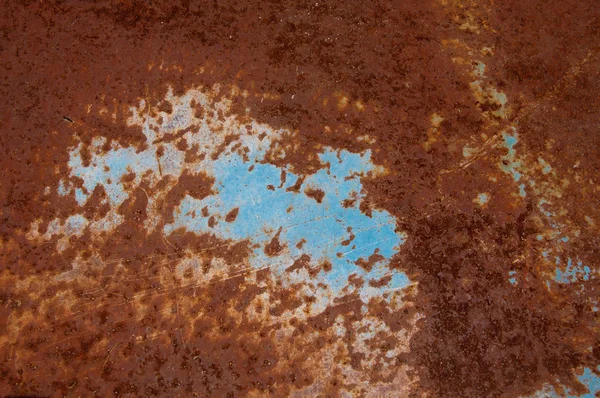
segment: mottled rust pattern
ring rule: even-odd
[[[600,8],[595,0],[565,1],[299,1],[2,1],[0,17],[0,349],[0,394],[47,396],[287,396],[352,396],[505,397],[531,396],[550,387],[556,395],[587,393],[577,376],[586,368],[596,372],[600,363],[600,339],[598,314],[600,242]],[[264,162],[282,168],[280,182],[265,189],[306,196],[319,205],[329,200],[328,186],[305,186],[306,179],[329,166],[319,159],[324,147],[370,154],[376,171],[357,176],[364,189],[342,203],[346,209],[357,205],[368,218],[381,209],[396,218],[395,231],[406,238],[379,278],[367,281],[353,273],[341,293],[321,308],[319,278],[336,271],[330,261],[317,262],[308,253],[291,259],[280,239],[284,226],[273,225],[268,244],[258,248],[249,240],[225,239],[212,231],[240,220],[240,208],[225,209],[223,218],[204,207],[190,217],[208,220],[209,233],[196,233],[182,228],[163,232],[176,218],[185,198],[203,199],[219,193],[213,176],[190,169],[192,164],[208,165],[232,153],[247,158],[249,142],[270,142]],[[97,157],[120,148],[139,154],[152,149],[157,168],[148,171],[130,170],[119,179],[126,198],[113,207],[110,191],[101,184],[89,191],[83,178],[72,175],[71,155],[76,148],[83,167],[96,167]],[[205,94],[209,102],[192,101],[193,117],[188,127],[166,129],[149,142],[139,118],[159,124],[178,113],[178,98],[194,90]],[[254,249],[278,260],[288,278],[285,285],[271,268],[251,269],[247,261]],[[410,286],[365,299],[355,292],[357,288],[385,289],[399,270],[409,276]],[[386,258],[377,251],[356,261],[356,268],[368,271]],[[200,121],[207,121],[212,135],[207,145],[190,140],[202,133]],[[182,173],[174,176],[170,151],[182,152]],[[342,245],[352,250],[358,232],[350,229]],[[257,130],[257,122],[279,132],[274,137]],[[300,177],[288,188],[284,168]],[[65,221],[80,214],[84,228]],[[61,195],[63,178],[73,190]],[[295,277],[306,272],[314,286]],[[103,228],[105,220],[118,220],[113,228]],[[301,251],[306,240],[293,245]]]

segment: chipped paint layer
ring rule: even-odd
[[[0,393],[15,396],[174,396],[556,397],[597,395],[600,358],[598,253],[599,249],[600,88],[599,9],[592,0],[556,2],[510,0],[499,3],[446,0],[389,2],[296,2],[100,1],[94,2],[4,2],[0,25],[0,151],[0,307]]]
[[[168,243],[170,235],[191,232],[198,235],[211,234],[232,244],[247,242],[253,249],[246,262],[256,270],[271,269],[287,285],[302,281],[309,284],[308,289],[319,290],[323,298],[313,306],[323,310],[332,298],[357,291],[366,302],[370,296],[382,294],[380,289],[367,286],[359,288],[348,284],[349,277],[362,278],[367,282],[389,275],[391,279],[384,289],[400,289],[409,285],[407,277],[400,271],[387,272],[385,266],[406,238],[396,230],[396,221],[388,212],[375,210],[366,216],[360,209],[364,194],[360,180],[375,173],[369,150],[359,155],[325,148],[319,156],[323,168],[309,176],[299,176],[288,170],[265,163],[265,154],[273,138],[286,134],[256,122],[240,123],[233,115],[222,121],[216,117],[217,112],[230,112],[226,102],[212,103],[209,96],[196,89],[181,97],[174,97],[170,92],[165,100],[171,104],[172,114],[161,112],[155,118],[144,115],[145,103],[134,109],[130,124],[139,124],[146,137],[145,150],[115,145],[104,151],[105,140],[97,139],[87,150],[92,153],[86,163],[82,158],[83,144],[70,151],[70,176],[59,182],[58,195],[73,195],[80,205],[85,204],[96,189],[106,192],[111,211],[100,219],[89,222],[80,214],[70,216],[65,220],[53,220],[41,240],[61,233],[66,237],[56,244],[60,252],[69,236],[80,236],[87,227],[101,240],[100,234],[116,230],[124,220],[117,209],[130,197],[128,191],[143,190],[148,202],[143,211],[149,215],[141,227],[149,233],[159,229]],[[206,174],[213,181],[210,193],[200,198],[187,191],[167,217],[172,222],[166,222],[161,213],[170,191],[184,175],[193,175]],[[299,275],[286,277],[285,268],[306,255],[313,264],[328,264],[331,269],[312,282],[307,269],[299,271]],[[266,248],[275,237],[282,249],[271,255]],[[207,110],[200,119],[194,112],[198,105]],[[81,188],[73,187],[72,179],[82,180]],[[31,237],[36,238],[37,222],[32,225]],[[235,210],[235,216],[229,221],[227,216]],[[180,264],[174,263],[174,269],[181,269]],[[321,192],[315,197],[310,192]]]

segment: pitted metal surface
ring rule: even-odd
[[[597,396],[600,391],[599,277],[600,63],[600,9],[594,1],[561,2],[521,1],[286,2],[106,1],[4,2],[0,25],[0,153],[0,307],[0,394],[7,396],[246,396],[495,397]]]

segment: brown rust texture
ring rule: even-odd
[[[597,271],[600,253],[600,8],[594,0],[572,1],[309,1],[2,1],[0,23],[0,393],[43,396],[288,396],[339,396],[524,397],[552,385],[558,394],[586,392],[575,376],[584,367],[595,369],[600,362]],[[372,209],[383,209],[393,215],[407,239],[387,267],[404,271],[413,284],[399,298],[392,293],[370,299],[362,310],[361,298],[350,292],[316,313],[309,308],[316,298],[299,283],[282,286],[268,268],[246,273],[251,244],[178,230],[167,235],[139,227],[145,223],[169,224],[184,196],[203,198],[218,190],[210,176],[185,171],[178,179],[167,173],[164,149],[156,149],[160,182],[133,170],[121,182],[129,195],[117,209],[111,209],[104,189],[98,184],[84,204],[57,193],[59,181],[70,174],[69,152],[80,144],[83,163],[112,147],[131,147],[140,152],[148,145],[139,125],[128,123],[132,107],[145,100],[145,112],[156,117],[174,112],[166,94],[215,85],[236,88],[215,95],[232,101],[231,110],[214,112],[215,120],[234,114],[243,123],[255,120],[285,132],[270,145],[265,162],[287,167],[301,177],[288,190],[320,202],[328,197],[327,187],[303,187],[304,177],[324,167],[317,155],[324,146],[358,152],[371,150],[373,162],[384,171],[361,177],[365,196],[359,208],[370,217]],[[556,247],[551,232],[558,225],[570,238],[559,250],[589,266],[589,276],[559,284],[541,253]],[[189,131],[171,131],[152,144],[177,143],[187,162],[215,160],[227,150],[242,151],[231,134],[211,153],[184,140]],[[51,222],[79,213],[92,222],[113,214],[122,221],[110,231],[86,230],[70,235]],[[305,270],[314,278],[331,270],[331,263],[315,263],[308,254],[295,261],[281,260],[290,275]],[[275,225],[264,253],[275,258],[285,249]],[[236,207],[223,220],[203,209],[192,216],[210,218],[209,227],[239,219]],[[360,341],[363,318],[386,326]],[[387,286],[390,274],[372,282],[349,277],[349,285]],[[375,253],[356,265],[368,269],[383,257]],[[519,131],[515,148],[501,144],[511,131]],[[213,111],[194,103],[196,118]],[[70,184],[85,190],[82,181],[70,176]],[[99,137],[105,138],[101,147],[92,145]]]

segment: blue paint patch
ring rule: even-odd
[[[572,391],[566,388],[566,397],[571,398],[594,398],[599,391],[600,393],[600,377],[593,372],[590,368],[584,368],[581,374],[577,375],[578,381],[587,388],[587,393],[580,395],[574,395]],[[534,395],[534,397],[559,397],[565,395],[559,395],[554,387],[548,386],[545,389]],[[600,373],[600,366],[598,366],[595,371]]]
[[[502,156],[499,166],[502,171],[508,174],[512,175],[514,181],[518,182],[522,179],[522,174],[518,170],[521,166],[521,162],[516,159],[516,151],[514,148],[518,141],[517,134],[511,135],[505,132],[502,134],[504,141],[504,145],[508,150],[507,154]]]
[[[542,251],[542,255],[544,258],[545,259],[549,258],[548,257],[548,251]]]
[[[371,209],[368,217],[359,208],[364,195],[361,179],[378,171],[371,161],[370,151],[359,154],[327,148],[318,156],[323,167],[300,182],[301,176],[263,161],[274,137],[280,137],[282,132],[254,122],[241,127],[232,115],[226,121],[212,119],[209,113],[202,120],[195,118],[191,103],[193,97],[201,103],[208,100],[202,95],[193,93],[177,99],[172,116],[163,114],[159,121],[135,111],[130,123],[141,126],[146,138],[146,149],[123,147],[116,143],[104,151],[105,138],[96,138],[88,148],[93,158],[85,166],[82,157],[83,143],[70,152],[70,176],[83,179],[83,189],[74,190],[68,179],[62,180],[58,190],[62,195],[73,194],[80,205],[84,205],[98,184],[104,188],[112,212],[103,219],[86,225],[102,231],[116,227],[121,220],[115,210],[130,196],[129,187],[139,187],[143,178],[151,187],[147,205],[148,217],[142,227],[150,231],[160,225],[166,237],[180,228],[200,234],[208,233],[233,242],[249,241],[252,252],[246,264],[256,269],[270,268],[283,284],[307,281],[310,290],[320,283],[329,287],[327,302],[334,295],[354,291],[349,279],[353,274],[367,281],[392,274],[391,281],[385,287],[375,288],[366,284],[358,293],[362,296],[380,294],[385,290],[402,289],[411,283],[404,273],[387,269],[387,265],[404,241],[406,236],[396,231],[396,219],[386,211]],[[160,224],[162,204],[168,191],[184,171],[192,174],[202,172],[214,177],[213,194],[200,200],[186,195],[175,210],[172,224]],[[193,125],[199,129],[183,135],[189,145],[205,155],[220,153],[216,160],[205,156],[199,160],[185,161],[185,151],[177,149],[175,142],[160,141],[167,132],[185,129]],[[305,269],[284,271],[304,254],[311,255],[311,267],[322,266],[325,261],[332,265],[330,272],[320,271],[312,278]],[[264,249],[276,235],[284,250],[275,256],[268,256]],[[221,148],[225,137],[219,130],[231,131],[239,137],[225,148]],[[324,198],[308,197],[306,189],[323,190]],[[235,219],[227,223],[226,216],[235,208],[239,209]],[[356,263],[369,260],[369,265],[363,268]],[[293,192],[295,184],[301,185],[300,192]],[[209,217],[202,216],[204,207],[209,212]],[[136,173],[132,178],[124,179],[129,173]],[[156,187],[166,179],[166,186]],[[211,104],[216,110],[222,105]],[[162,154],[157,156],[159,146]]]
[[[555,271],[555,281],[559,283],[571,283],[581,281],[586,281],[590,279],[591,273],[591,269],[586,265],[584,266],[581,260],[577,261],[577,265],[574,265],[572,259],[568,258],[567,262],[567,266],[563,271],[561,268],[557,267]]]
[[[503,139],[504,137],[505,146],[510,150],[508,151],[513,150],[514,146],[518,143],[518,139],[516,135],[516,134],[513,136],[506,133],[503,133]]]
[[[57,190],[59,195],[63,196],[67,195],[70,191],[71,190],[67,189],[66,185],[64,181],[65,180],[60,180]]]
[[[479,62],[475,65],[474,72],[477,76],[483,77],[485,72],[486,66],[484,63],[480,62]]]
[[[88,196],[84,194],[84,192],[81,188],[77,188],[75,191],[75,198],[79,205],[80,203],[80,205],[84,204],[87,199]]]
[[[73,175],[83,179],[83,185],[87,191],[87,195],[80,190],[76,193],[75,198],[80,206],[85,203],[97,185],[103,186],[112,206],[118,206],[126,200],[129,194],[125,190],[121,179],[130,172],[134,172],[138,181],[142,175],[148,171],[158,172],[160,163],[163,176],[168,174],[178,177],[181,173],[185,154],[171,146],[163,146],[164,153],[159,160],[156,155],[156,146],[150,146],[147,150],[138,152],[134,147],[122,148],[114,145],[109,151],[100,156],[95,156],[92,162],[87,167],[83,165],[79,147],[71,152],[69,163]],[[104,139],[95,142],[93,148],[97,148],[103,145]]]
[[[392,277],[388,287],[390,288],[388,289],[400,289],[405,287],[409,285],[410,284],[410,280],[408,278],[405,273],[399,272],[393,272]]]
[[[479,193],[476,198],[475,201],[477,203],[481,206],[483,206],[489,202],[490,196],[488,193]]]
[[[77,214],[72,216],[71,216],[66,220],[65,225],[66,229],[69,231],[81,231],[85,228],[87,224],[87,220],[83,215]]]
[[[547,175],[545,174],[549,174],[552,171],[552,167],[542,158],[540,157],[538,158],[538,162],[542,168],[542,174]]]
[[[588,393],[579,397],[584,398],[592,398],[597,396],[596,393],[600,392],[600,377],[592,372],[592,370],[588,368],[585,368],[583,374],[578,376],[578,380],[588,388]],[[600,366],[595,370],[600,371]]]
[[[250,259],[251,265],[256,268],[269,267],[275,273],[281,273],[303,254],[311,255],[311,261],[315,266],[328,260],[333,266],[331,272],[319,274],[319,281],[328,285],[335,294],[348,285],[348,277],[354,273],[368,281],[381,274],[390,258],[397,252],[405,237],[395,231],[396,220],[386,211],[372,210],[371,217],[363,214],[359,208],[363,188],[359,177],[375,170],[370,161],[370,151],[360,154],[328,149],[319,157],[322,163],[327,166],[305,179],[299,193],[287,191],[300,177],[286,170],[286,184],[281,184],[281,169],[269,164],[261,163],[262,153],[250,152],[246,161],[237,154],[222,156],[214,162],[215,190],[218,194],[198,200],[186,195],[174,215],[174,223],[164,226],[164,231],[167,235],[180,228],[199,233],[213,233],[221,238],[239,241],[248,239],[256,245]],[[280,244],[286,246],[285,253],[275,257],[269,257],[264,252],[264,248],[277,233]],[[381,289],[402,288],[411,283],[402,272],[394,272],[391,284]],[[368,272],[355,264],[360,259],[365,259],[376,253],[383,258]],[[321,204],[303,193],[306,188],[323,189],[324,196]],[[208,226],[209,217],[198,216],[205,206],[218,223],[212,228]],[[234,222],[226,223],[225,216],[234,208],[240,209]],[[354,200],[351,206],[345,207],[342,202],[347,199]],[[302,241],[302,248],[296,247]],[[248,171],[251,164],[254,168]]]
[[[512,277],[510,279],[509,277],[509,282],[514,285],[517,283],[517,280],[515,276],[516,275],[516,271],[512,270],[508,272],[510,273],[508,274]]]

